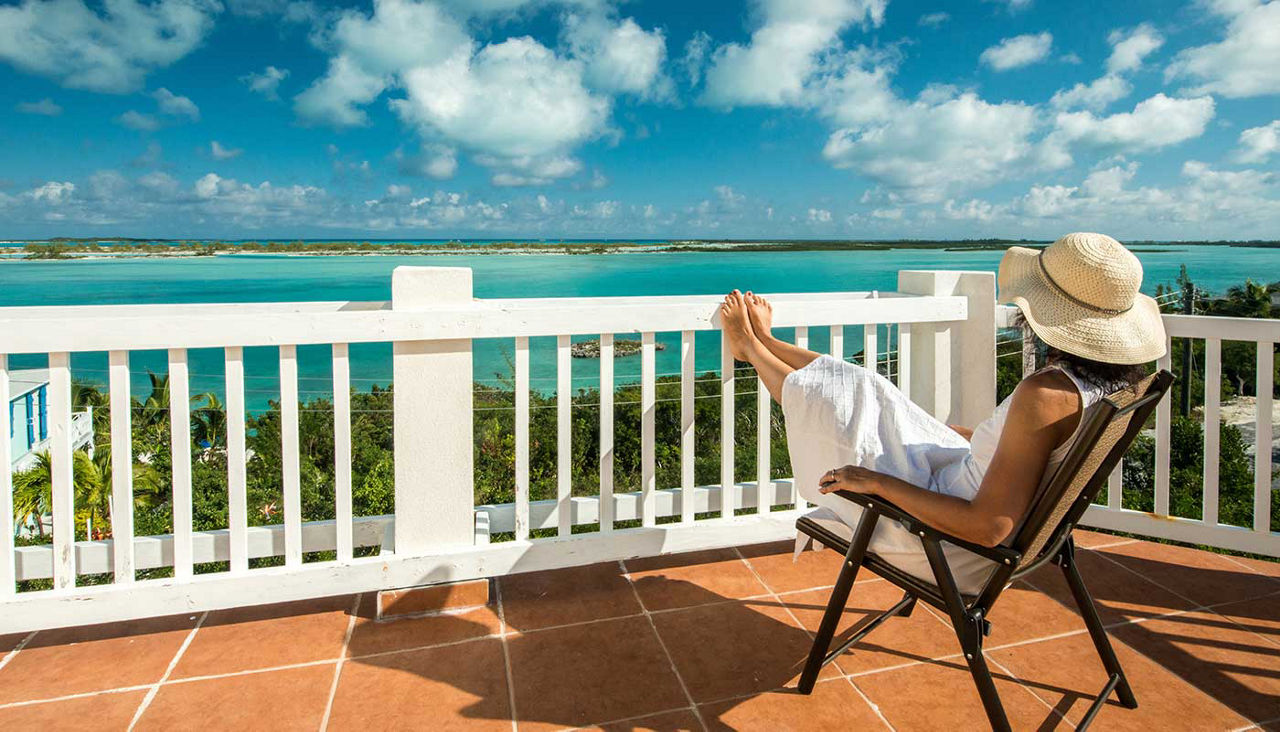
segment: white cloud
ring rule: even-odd
[[[1101,111],[1111,104],[1129,95],[1132,90],[1131,84],[1121,76],[1108,74],[1098,78],[1088,84],[1078,83],[1070,89],[1057,91],[1050,100],[1050,105],[1057,109],[1085,108],[1096,111]]]
[[[49,98],[45,98],[35,102],[20,102],[14,106],[20,113],[46,116],[59,116],[63,111],[62,107]]]
[[[878,27],[883,21],[887,0],[809,0],[803,3],[786,0],[756,0],[756,11],[762,22],[753,32],[747,45],[732,43],[721,46],[713,52],[702,101],[713,106],[731,107],[741,105],[774,105],[795,104],[803,99],[807,79],[817,70],[820,53],[838,43],[840,31],[856,23]]]
[[[920,200],[937,200],[954,187],[982,187],[1026,172],[1033,164],[1034,147],[1030,139],[1038,124],[1035,108],[1016,102],[991,104],[968,92],[940,102],[892,100],[883,118],[834,131],[822,151],[825,158],[838,168],[848,168]]]
[[[282,69],[269,65],[260,72],[252,72],[239,78],[241,82],[245,83],[252,92],[260,94],[271,101],[279,99],[278,92],[280,83],[290,74],[289,69]]]
[[[1247,129],[1241,132],[1238,146],[1232,157],[1235,161],[1241,163],[1265,163],[1271,155],[1280,151],[1280,120],[1276,120],[1266,125]]]
[[[1150,23],[1142,23],[1127,32],[1116,30],[1109,34],[1108,39],[1112,46],[1112,52],[1107,61],[1107,73],[1112,74],[1134,71],[1140,68],[1145,58],[1163,45],[1165,39]]]
[[[1123,76],[1140,68],[1145,58],[1163,45],[1164,39],[1150,24],[1143,23],[1127,31],[1118,29],[1111,32],[1107,39],[1113,49],[1106,62],[1106,73],[1088,84],[1078,83],[1071,88],[1058,91],[1049,101],[1053,108],[1061,110],[1084,108],[1098,112],[1132,93],[1132,84]]]
[[[190,98],[177,95],[166,88],[162,87],[153,92],[152,96],[156,101],[161,112],[167,115],[178,117],[185,117],[192,121],[199,121],[200,113],[198,107]]]
[[[29,197],[35,201],[40,201],[50,204],[60,204],[70,198],[76,189],[75,183],[50,181],[28,192]]]
[[[950,19],[949,13],[941,11],[924,14],[918,20],[918,25],[925,27],[937,28]]]
[[[417,126],[427,139],[442,138],[483,156],[482,164],[516,169],[533,178],[565,177],[576,173],[581,166],[568,156],[572,148],[603,133],[610,114],[610,99],[592,94],[583,83],[581,64],[564,59],[530,38],[517,38],[484,47],[477,53],[461,52],[440,65],[408,69],[401,77],[408,96],[391,104],[403,120]]]
[[[809,208],[807,212],[808,221],[812,224],[825,224],[830,223],[832,219],[832,215],[829,210],[817,208]]]
[[[1165,70],[1166,80],[1185,79],[1193,83],[1188,91],[1192,94],[1214,93],[1229,98],[1241,98],[1280,93],[1280,39],[1280,2],[1271,1],[1264,4],[1258,0],[1219,0],[1215,2],[1201,2],[1212,12],[1227,20],[1226,34],[1222,41],[1182,50]]]
[[[1123,112],[1101,118],[1088,111],[1059,113],[1055,119],[1056,129],[1053,134],[1059,139],[1104,148],[1113,148],[1125,151],[1149,151],[1176,144],[1200,136],[1216,112],[1212,97],[1174,98],[1159,93],[1137,104],[1132,112]]]
[[[565,33],[572,55],[586,63],[585,79],[594,88],[605,92],[634,94],[643,98],[669,98],[674,91],[670,80],[661,71],[666,58],[666,45],[664,33],[659,29],[645,31],[630,17],[617,22],[597,12],[584,14],[569,14],[565,21]]]
[[[980,62],[997,71],[1004,71],[1022,67],[1044,60],[1050,53],[1052,46],[1052,36],[1048,31],[1037,34],[1026,34],[1004,39],[998,44],[985,49],[980,56]]]
[[[684,55],[680,62],[691,85],[697,85],[702,77],[702,72],[711,49],[712,41],[711,37],[704,31],[696,31],[686,44]]]
[[[133,110],[128,110],[116,118],[117,123],[134,130],[147,132],[159,129],[160,123],[155,117]]]
[[[149,71],[168,66],[187,55],[200,44],[213,26],[213,17],[222,7],[214,0],[158,0],[146,4],[137,0],[112,0],[103,4],[100,11],[81,0],[22,0],[22,4],[0,7],[0,58],[22,70],[56,80],[64,86],[100,92],[123,93],[139,89]]]
[[[217,140],[212,140],[210,146],[210,155],[216,160],[225,160],[234,158],[239,156],[243,153],[243,149],[235,148],[227,148],[220,144]]]

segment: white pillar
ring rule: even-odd
[[[397,342],[393,346],[395,498],[395,554],[411,556],[427,554],[439,546],[473,544],[475,540],[473,486],[472,344],[470,339]],[[396,311],[422,311],[472,302],[472,271],[468,268],[417,267],[403,266],[395,268],[392,279],[392,309]]]
[[[961,322],[910,325],[910,381],[912,398],[942,421],[972,428],[991,414],[996,404],[995,291],[995,274],[987,272],[936,271],[899,271],[898,291],[918,295],[959,296],[967,298],[967,319]]]

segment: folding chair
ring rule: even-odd
[[[836,494],[865,508],[851,539],[846,539],[807,517],[798,518],[797,529],[826,546],[846,555],[799,683],[801,693],[810,694],[821,669],[856,644],[890,617],[910,615],[918,599],[948,613],[993,730],[1011,729],[982,651],[984,637],[990,633],[989,612],[1009,583],[1051,561],[1061,568],[1109,678],[1082,719],[1079,729],[1087,727],[1114,690],[1124,707],[1137,708],[1137,702],[1107,636],[1092,599],[1075,564],[1072,530],[1170,387],[1175,377],[1163,369],[1130,388],[1117,392],[1091,406],[1082,416],[1082,428],[1057,471],[1033,502],[1026,521],[1008,546],[983,547],[934,529],[892,503],[874,496],[841,491]],[[853,636],[833,650],[829,650],[856,576],[862,566],[904,590],[903,599],[859,629]],[[882,517],[896,521],[920,538],[934,576],[932,583],[908,574],[867,550],[875,525]],[[997,567],[977,595],[964,595],[959,591],[941,545],[943,541],[991,560]]]

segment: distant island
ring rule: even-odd
[[[0,243],[0,260],[48,260],[94,258],[247,256],[262,255],[293,256],[376,255],[597,255],[619,253],[692,252],[871,251],[895,250],[996,251],[1013,246],[1044,247],[1049,241],[1016,239],[916,240],[720,240],[703,239],[655,241],[469,241],[309,241],[305,240],[249,241],[106,238],[57,238],[45,240],[13,240]],[[1143,246],[1193,245],[1280,248],[1280,241],[1128,241],[1131,251],[1144,251]]]
[[[572,358],[601,358],[599,339],[591,339],[572,343],[570,347]],[[634,355],[641,351],[642,341],[631,339],[616,339],[614,343],[614,358],[619,358]],[[655,350],[662,351],[666,348],[665,343],[655,342]]]

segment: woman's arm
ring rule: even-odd
[[[1022,382],[1017,389],[995,454],[976,496],[968,500],[931,491],[876,471],[855,466],[840,467],[824,478],[820,490],[825,493],[842,490],[879,495],[933,527],[962,539],[986,546],[995,546],[1005,539],[1028,508],[1053,450],[1071,435],[1079,418],[1080,404],[1076,390],[1066,378],[1055,372],[1046,372]]]
[[[949,424],[948,427],[966,440],[971,441],[973,436],[974,430],[962,426]]]

